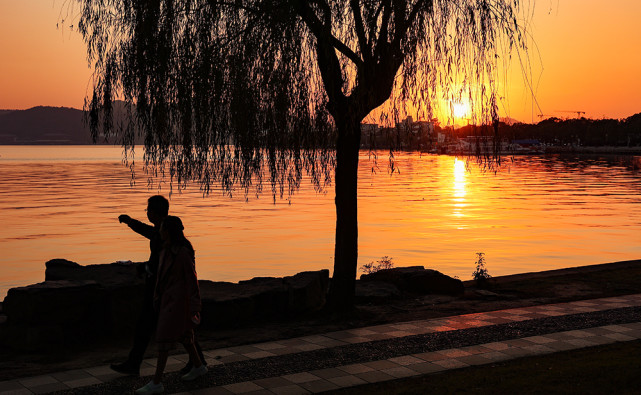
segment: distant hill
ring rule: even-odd
[[[83,118],[84,114],[83,110],[65,107],[38,106],[24,110],[0,110],[0,145],[66,145],[93,144],[89,127],[84,122]],[[114,102],[115,125],[121,124],[124,120],[124,104],[120,102]],[[114,138],[106,142],[104,138],[99,138],[97,144],[112,144],[118,139]],[[142,137],[138,137],[136,143],[141,145],[144,141]]]
[[[0,110],[0,144],[93,144],[88,127],[83,123],[83,110],[63,107],[49,107],[39,106],[24,110]]]

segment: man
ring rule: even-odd
[[[150,255],[149,260],[138,267],[138,273],[144,276],[145,280],[144,297],[140,314],[136,326],[133,346],[126,361],[119,364],[112,364],[110,368],[117,372],[130,375],[139,375],[140,367],[146,350],[155,328],[157,320],[157,313],[154,308],[153,303],[154,291],[156,283],[156,277],[161,251],[163,247],[163,242],[160,235],[160,227],[164,219],[168,216],[169,208],[169,202],[160,194],[149,197],[146,211],[148,220],[154,225],[149,225],[123,214],[118,217],[119,222],[128,225],[132,230],[148,239],[150,243]],[[203,364],[205,360],[200,347],[197,341],[195,344]],[[192,365],[191,360],[181,371],[190,372]]]

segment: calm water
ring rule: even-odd
[[[422,265],[465,280],[471,277],[477,252],[485,252],[489,273],[499,275],[641,258],[641,174],[630,166],[631,158],[595,158],[519,157],[495,174],[485,172],[454,157],[403,153],[396,156],[400,174],[389,175],[386,171],[387,153],[379,153],[379,172],[372,174],[372,163],[364,151],[361,161],[359,189],[359,265],[390,255],[397,266]],[[66,258],[82,264],[106,263],[121,260],[143,261],[148,255],[148,243],[116,220],[121,212],[145,220],[146,198],[158,190],[148,190],[142,173],[136,186],[130,187],[130,171],[120,164],[121,149],[112,147],[30,147],[0,146],[0,300],[9,288],[44,281],[44,262],[52,258]],[[270,194],[246,202],[243,197],[230,199],[217,192],[204,199],[196,186],[172,195],[170,212],[183,218],[187,234],[196,248],[199,278],[234,281],[260,276],[284,276],[305,270],[332,269],[335,216],[332,189],[319,196],[307,182],[291,201],[272,201]],[[159,192],[167,195],[167,187]]]

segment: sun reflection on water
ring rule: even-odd
[[[453,196],[453,205],[454,209],[452,215],[459,218],[465,217],[463,210],[467,205],[465,197],[467,193],[466,188],[466,166],[465,161],[455,157],[454,164]]]

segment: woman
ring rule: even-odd
[[[194,250],[190,242],[184,236],[182,223],[179,217],[167,216],[163,221],[160,229],[160,233],[164,243],[160,258],[154,297],[154,306],[158,311],[158,319],[156,333],[156,340],[159,346],[159,352],[154,379],[135,392],[139,394],[156,394],[164,392],[164,387],[161,381],[169,352],[177,342],[181,342],[189,354],[194,367],[181,378],[186,381],[193,380],[207,373],[207,368],[200,359],[194,344],[194,328],[200,321],[201,302],[195,267],[195,257]]]

